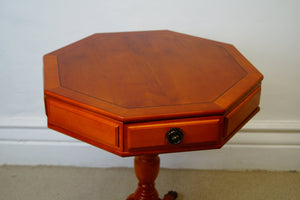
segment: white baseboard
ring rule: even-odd
[[[300,121],[258,121],[253,120],[220,150],[212,150],[167,154],[161,155],[161,166],[168,168],[218,169],[239,170],[251,170],[255,169],[270,170],[295,170],[300,171]],[[133,167],[133,158],[122,158],[92,146],[46,128],[46,122],[45,118],[36,118],[28,119],[16,118],[10,119],[0,120],[0,165],[4,164],[15,165],[54,165],[96,167]]]

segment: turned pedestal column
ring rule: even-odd
[[[157,190],[155,188],[155,180],[157,177],[159,172],[160,164],[160,160],[158,156],[159,155],[144,155],[142,156],[136,156],[134,161],[135,171],[136,176],[139,181],[137,190],[131,195],[126,199],[129,200],[161,200],[159,197]],[[164,197],[163,200],[175,200],[177,197],[177,193],[173,191],[169,191]]]

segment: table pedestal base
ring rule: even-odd
[[[157,177],[159,172],[160,164],[160,160],[158,156],[159,155],[144,155],[142,156],[136,156],[135,159],[134,163],[135,171],[136,176],[139,181],[137,190],[133,194],[129,196],[126,200],[161,200],[158,195],[158,193],[156,189],[155,188],[155,180]],[[169,191],[168,194],[166,194],[162,200],[175,200],[177,197],[177,193],[173,191]]]

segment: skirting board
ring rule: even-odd
[[[161,159],[161,167],[170,168],[214,169],[241,170],[293,170],[300,171],[300,121],[257,121],[253,120],[225,145],[222,149],[179,153],[167,154],[160,155]],[[0,165],[6,164],[11,165],[55,165],[70,166],[93,167],[133,167],[133,158],[122,158],[92,146],[55,132],[46,128],[44,119],[26,120],[0,120]]]

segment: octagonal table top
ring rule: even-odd
[[[146,154],[175,152],[215,148],[219,148],[223,145],[249,120],[258,112],[260,99],[262,75],[233,45],[201,38],[166,30],[158,31],[144,31],[113,33],[101,33],[92,35],[48,54],[44,56],[44,88],[46,112],[48,119],[48,127],[61,132],[121,156],[128,156]]]
[[[124,122],[137,121],[146,121],[154,119],[162,119],[222,114],[260,83],[262,76],[232,45],[170,31],[144,31],[140,32],[110,33],[95,34],[51,53],[45,56],[45,89],[48,94],[58,95],[91,107],[98,112]]]

